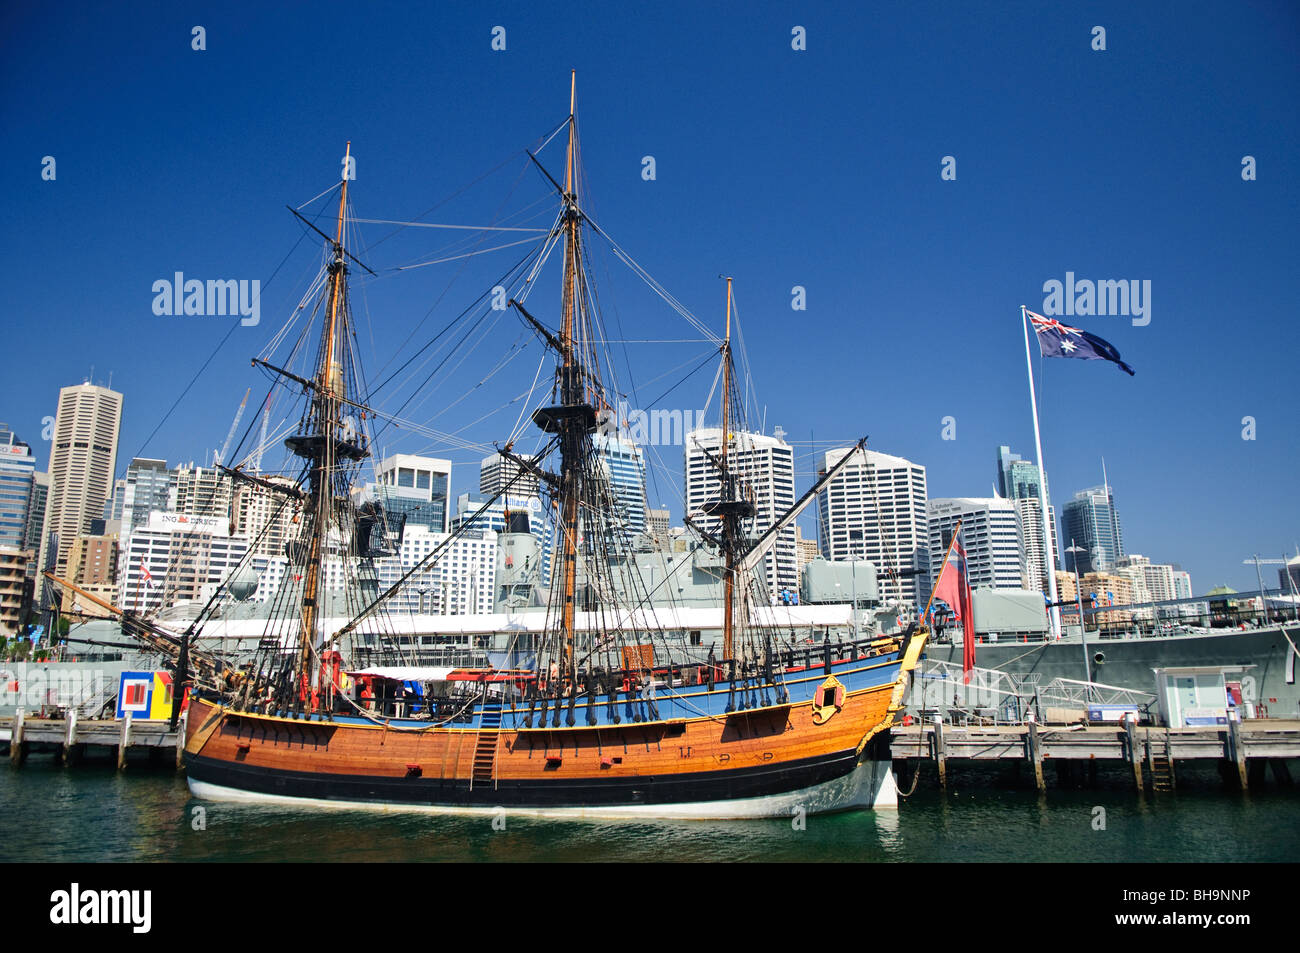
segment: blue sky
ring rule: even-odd
[[[784,428],[800,454],[801,488],[812,479],[813,453],[868,432],[873,447],[926,465],[931,496],[990,495],[999,443],[1033,457],[1019,305],[1042,311],[1044,281],[1066,278],[1150,280],[1150,324],[1112,315],[1070,319],[1115,344],[1138,376],[1098,362],[1052,360],[1039,364],[1044,450],[1055,503],[1100,480],[1104,456],[1130,550],[1187,568],[1198,592],[1222,582],[1253,589],[1249,553],[1278,557],[1300,541],[1300,428],[1295,411],[1297,249],[1300,245],[1300,15],[1295,4],[659,4],[630,11],[614,4],[269,4],[6,5],[0,12],[0,122],[5,130],[3,236],[8,364],[0,415],[47,460],[40,420],[53,413],[58,388],[92,375],[126,394],[119,471],[134,454],[200,461],[222,442],[246,387],[265,393],[265,378],[247,366],[291,313],[320,259],[289,212],[336,182],[345,140],[358,158],[351,201],[360,218],[478,224],[547,203],[547,188],[522,154],[566,115],[569,69],[576,68],[587,211],[700,319],[721,328],[724,272],[733,276],[760,419]],[[362,355],[374,381],[405,360],[522,254],[520,248],[398,273],[396,267],[442,255],[447,232],[360,225],[358,252],[380,275],[353,283]],[[542,353],[511,313],[503,315],[457,368],[448,367],[402,415],[484,445],[505,439]],[[595,274],[611,338],[695,341],[625,348],[618,379],[633,407],[652,401],[708,353],[698,334],[594,242]],[[261,324],[235,330],[170,418],[158,422],[229,331],[234,318],[154,316],[152,283],[180,271],[190,277],[262,280]],[[390,429],[384,449],[450,457],[455,491],[475,488],[477,454]],[[663,447],[649,497],[680,514],[680,449]],[[712,370],[698,372],[659,406],[702,407]],[[540,318],[556,319],[559,281],[549,273],[529,302]],[[407,380],[378,402],[395,411],[417,383]],[[807,310],[791,310],[793,286],[806,288]],[[943,156],[956,158],[956,180],[940,179]],[[206,50],[191,49],[192,26],[206,28]],[[558,174],[563,156],[554,144],[542,157]],[[506,50],[490,49],[496,25],[506,27]],[[806,50],[791,49],[793,27],[806,28]],[[44,156],[57,160],[55,181],[41,179]],[[1245,155],[1256,158],[1257,179],[1242,180]],[[655,157],[655,180],[642,179],[642,157]],[[1105,27],[1106,50],[1091,49],[1096,25]],[[944,417],[955,418],[956,440],[943,440]]]

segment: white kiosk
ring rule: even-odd
[[[1154,669],[1157,686],[1157,697],[1160,715],[1165,724],[1172,728],[1198,727],[1226,725],[1229,708],[1238,709],[1240,718],[1252,716],[1240,695],[1240,674],[1255,666],[1251,665],[1231,666],[1201,666],[1164,668]]]

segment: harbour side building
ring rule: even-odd
[[[646,531],[646,467],[642,448],[629,440],[615,434],[595,433],[591,439],[608,478],[616,524],[621,527],[625,547],[631,547]]]
[[[451,517],[449,491],[452,464],[450,460],[407,454],[393,454],[383,458],[376,466],[377,484],[377,495],[385,510],[395,536],[400,523],[423,526],[436,533],[448,532]]]
[[[1006,446],[1000,446],[998,450],[997,489],[999,495],[1015,502],[1021,528],[1021,536],[1024,549],[1024,573],[1027,587],[1049,592],[1048,572],[1059,568],[1062,551],[1057,530],[1055,507],[1050,504],[1049,490],[1042,479],[1039,466],[1016,455]],[[1049,568],[1043,533],[1042,502],[1047,500],[1052,552]]]
[[[119,562],[119,538],[116,532],[105,532],[89,535],[80,535],[74,539],[69,551],[68,566],[68,579],[82,589],[91,594],[111,603],[117,598],[117,577]],[[109,611],[69,590],[62,592],[62,610],[84,617],[112,617]],[[95,529],[100,528],[100,521],[95,521]]]
[[[27,520],[23,547],[33,552],[30,574],[34,573],[36,556],[40,552],[51,483],[49,472],[36,472],[33,476],[33,480],[29,499]]]
[[[1024,588],[1023,571],[1023,544],[1021,539],[1019,514],[1013,501],[995,497],[933,499],[928,502],[931,577],[936,579],[959,519],[969,567],[969,578],[972,588],[1017,589]]]
[[[1065,552],[1065,570],[1074,572],[1076,556],[1080,574],[1108,571],[1116,566],[1120,558],[1125,556],[1121,526],[1110,486],[1101,486],[1080,491],[1064,508],[1062,539],[1068,549],[1071,543],[1086,550],[1081,553]]]
[[[521,468],[518,463],[497,453],[483,459],[480,466],[480,493],[489,498],[504,490],[513,478],[520,473]],[[539,495],[539,478],[531,473],[524,473],[510,486],[509,495],[517,497],[531,497]],[[535,461],[534,457],[519,455],[531,461]]]
[[[135,527],[128,542],[124,573],[120,579],[120,607],[137,612],[168,607],[180,602],[206,600],[240,563],[248,549],[247,540],[229,535],[228,516],[154,512],[146,525]]]
[[[729,435],[728,461],[743,487],[751,487],[757,511],[748,535],[756,539],[769,529],[777,517],[793,506],[796,500],[793,449],[782,439],[752,432],[734,431]],[[721,450],[721,428],[702,428],[687,433],[684,457],[686,515],[709,532],[716,532],[720,521],[701,512],[705,504],[721,497],[721,481],[716,467],[708,455],[718,456]],[[771,597],[775,598],[783,591],[798,591],[799,583],[795,525],[791,524],[782,531],[762,562],[763,574]]]
[[[15,635],[21,627],[28,565],[33,558],[32,552],[9,546],[0,546],[0,635],[7,637]]]
[[[901,457],[867,450],[864,459],[859,454],[818,495],[820,553],[829,561],[868,560],[876,567],[881,599],[896,598],[914,604],[929,593],[929,532],[925,467]],[[818,474],[823,474],[852,451],[851,447],[825,452]]]
[[[102,518],[105,504],[112,494],[123,399],[121,393],[87,382],[61,389],[55,418],[50,465],[51,485],[38,565],[43,567],[52,556],[56,575],[66,579],[67,562],[72,542],[77,536],[90,532],[90,520]],[[51,534],[57,535],[57,547],[51,551]]]
[[[25,546],[29,511],[35,475],[36,462],[29,445],[18,439],[9,426],[0,422],[0,546],[19,548]]]

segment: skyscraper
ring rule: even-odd
[[[6,424],[0,423],[0,545],[21,549],[25,546],[29,510],[35,474],[36,461],[28,444],[18,439]]]
[[[34,474],[28,506],[28,512],[24,543],[22,547],[36,553],[40,552],[46,512],[51,484],[50,474],[46,472],[38,472]],[[33,560],[31,567],[33,576],[35,569],[35,561]]]
[[[191,464],[178,466],[172,472],[175,485],[175,512],[199,516],[215,516],[230,519],[233,494],[233,479],[217,468],[207,468]]]
[[[510,480],[518,474],[521,468],[516,462],[497,453],[484,458],[480,467],[480,493],[487,497],[493,496],[505,489]],[[515,481],[508,491],[509,496],[520,497],[539,496],[539,480],[535,475],[525,474]],[[527,459],[536,459],[527,455],[519,455]]]
[[[865,464],[860,456],[846,465],[832,482],[819,492],[819,542],[822,555],[831,560],[867,559],[875,565],[882,599],[897,598],[914,603],[928,594],[928,532],[926,468],[903,458],[867,450]],[[824,473],[852,450],[848,447],[825,452],[819,472]]]
[[[51,486],[38,564],[42,568],[52,554],[55,574],[65,578],[68,554],[74,537],[89,532],[91,519],[102,518],[104,506],[112,491],[123,402],[121,393],[88,382],[61,389],[55,419],[50,466]],[[51,533],[57,534],[57,549],[51,553],[49,547]]]
[[[390,528],[395,532],[402,516],[406,524],[423,526],[435,533],[447,533],[450,522],[449,488],[452,465],[450,460],[407,454],[393,454],[382,459],[376,466],[378,497],[388,515]]]
[[[667,540],[670,524],[670,511],[666,509],[658,509],[646,508],[647,532],[658,541]]]
[[[969,568],[969,578],[972,588],[1018,589],[1023,586],[1023,545],[1020,533],[1020,522],[1015,501],[995,497],[934,499],[928,500],[930,576],[936,579],[959,519]]]
[[[1061,549],[1057,532],[1055,508],[1051,506],[1048,487],[1042,483],[1040,467],[1011,452],[1009,447],[1001,445],[998,449],[998,471],[997,488],[999,495],[1015,502],[1019,519],[1024,553],[1024,572],[1027,587],[1049,592],[1049,582],[1043,535],[1043,522],[1040,495],[1048,502],[1048,523],[1052,537],[1052,569],[1059,568]]]
[[[1064,507],[1062,540],[1084,549],[1083,553],[1065,552],[1065,569],[1074,572],[1076,556],[1080,574],[1109,571],[1124,554],[1121,524],[1115,507],[1113,493],[1108,486],[1089,488],[1076,494]]]
[[[266,485],[239,481],[234,488],[234,534],[248,541],[249,548],[255,555],[273,557],[286,553],[286,544],[294,537],[294,521],[299,519],[300,503],[289,494],[296,484],[293,480],[277,474],[261,477]],[[286,492],[277,492],[273,487],[281,487]]]
[[[1018,516],[1024,550],[1024,574],[1028,588],[1049,592],[1045,549],[1043,543],[1043,520],[1041,514],[1041,504],[1037,498],[1021,498],[1013,500]],[[1049,507],[1048,524],[1052,538],[1052,553],[1059,558],[1061,550],[1056,524],[1055,507]],[[1055,558],[1052,565],[1057,566]]]
[[[757,510],[749,536],[756,539],[769,529],[777,517],[793,506],[795,499],[793,451],[783,439],[737,430],[729,435],[728,466],[739,477],[741,486],[753,492],[752,500]],[[707,531],[715,531],[719,520],[702,513],[705,503],[721,498],[721,483],[717,468],[708,455],[718,456],[721,449],[721,428],[703,428],[687,434],[684,458],[687,517]],[[763,569],[770,595],[774,596],[783,590],[798,591],[798,569],[795,527],[792,523],[783,530],[764,558]]]
[[[592,435],[593,444],[607,473],[613,497],[615,523],[622,527],[625,544],[631,546],[646,532],[646,479],[644,455],[641,447],[615,434],[596,433]]]
[[[134,458],[128,466],[125,477],[115,491],[111,518],[120,522],[120,537],[123,542],[128,542],[133,528],[148,524],[151,512],[176,512],[177,483],[175,471],[169,470],[165,460],[148,458]]]
[[[1026,498],[1038,498],[1041,480],[1041,471],[1037,465],[1011,452],[1009,447],[1001,445],[998,449],[998,492],[1002,497],[1011,499]],[[1044,487],[1044,495],[1050,506],[1050,498]]]

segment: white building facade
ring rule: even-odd
[[[1025,589],[1023,547],[1020,531],[1020,518],[1014,501],[996,498],[957,498],[935,499],[928,501],[930,570],[931,578],[937,578],[950,541],[959,521],[968,561],[971,588]]]
[[[796,502],[793,451],[784,440],[755,433],[733,431],[728,446],[728,467],[740,477],[742,492],[750,492],[757,511],[747,534],[756,539],[771,527],[777,518]],[[721,498],[721,482],[717,468],[708,455],[721,456],[721,428],[703,428],[687,434],[684,458],[685,474],[685,510],[690,519],[710,533],[718,529],[720,521],[703,513],[704,504]],[[797,591],[799,581],[795,526],[792,522],[780,534],[764,558],[761,574],[773,599],[782,591]]]
[[[928,532],[926,468],[900,457],[868,450],[849,463],[819,494],[819,542],[821,554],[829,560],[866,560],[875,564],[882,599],[899,599],[914,604],[928,595]],[[818,473],[824,473],[851,452],[851,447],[825,452]]]

